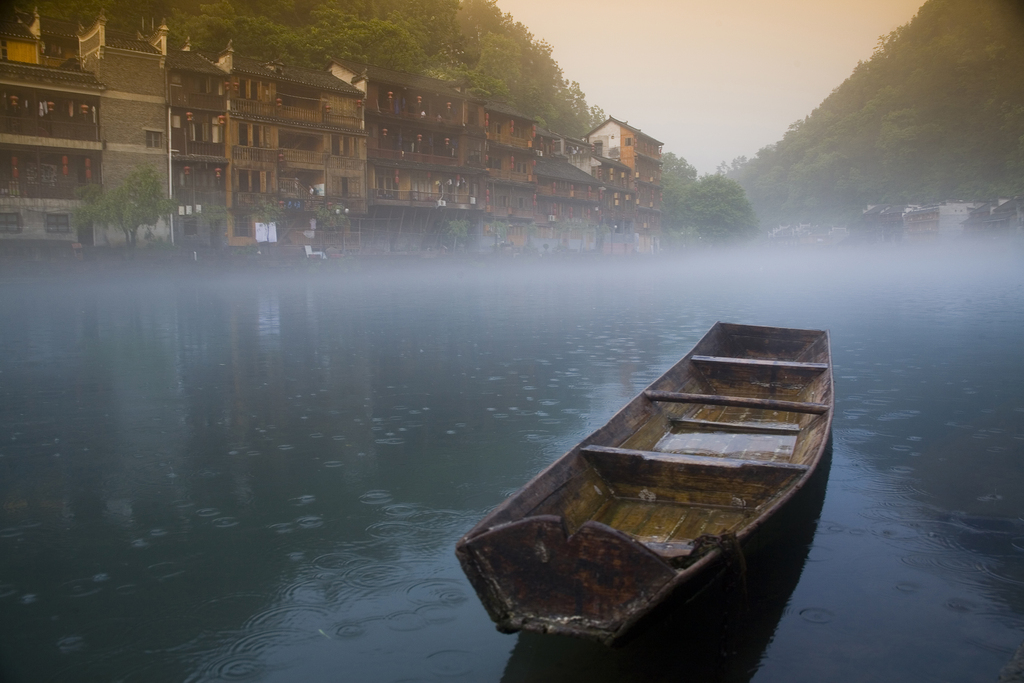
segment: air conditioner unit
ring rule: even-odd
[[[470,197],[469,200],[470,205],[475,205],[476,203],[476,197]]]
[[[556,216],[554,215],[548,215],[548,221],[551,222],[555,222],[556,220]]]
[[[446,205],[446,201],[442,199],[438,199],[440,200],[437,200],[437,206],[438,208],[445,207]]]

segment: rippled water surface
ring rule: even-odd
[[[331,273],[216,275],[208,271],[101,277],[87,273],[0,279],[0,677],[5,681],[703,681],[993,681],[1024,635],[1024,259],[1017,246],[974,253],[854,252],[696,256],[684,261],[549,263],[359,265]],[[454,559],[453,544],[480,516],[592,430],[687,351],[715,320],[831,329],[837,401],[829,482],[813,513],[772,554],[750,564],[748,604],[735,610],[716,603],[675,613],[622,651],[553,637],[496,633]]]

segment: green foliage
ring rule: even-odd
[[[255,222],[264,223],[276,223],[282,220],[284,216],[284,212],[279,203],[270,199],[262,198],[251,214]]]
[[[341,207],[335,207],[319,206],[315,212],[315,216],[317,223],[317,228],[334,231],[349,229],[351,222]]]
[[[758,220],[739,183],[720,174],[707,174],[684,186],[677,201],[671,208],[673,226],[678,236],[695,236],[705,243],[722,243],[740,240],[752,237],[758,224]],[[666,201],[666,213],[670,212]]]
[[[448,221],[445,227],[445,233],[452,237],[453,245],[453,249],[457,248],[460,241],[464,241],[468,235],[471,222],[465,219],[456,219]]]
[[[1004,0],[928,0],[910,23],[881,38],[875,52],[807,118],[794,124],[779,142],[760,150],[754,159],[728,167],[728,174],[742,183],[764,221],[820,221],[848,219],[857,216],[866,204],[982,199],[1024,193],[1024,168],[1021,141],[1024,134],[1024,14],[1020,3]]]
[[[75,220],[78,225],[113,225],[124,233],[127,246],[132,249],[136,246],[138,229],[143,226],[155,226],[159,219],[172,211],[176,205],[174,201],[166,198],[164,192],[165,182],[151,166],[140,166],[131,172],[121,185],[111,190],[99,191],[90,189],[81,195],[85,205],[75,212]]]
[[[38,3],[42,14],[90,25],[103,7],[110,27],[134,33],[145,25],[144,35],[149,33],[151,18],[167,17],[171,46],[182,46],[188,38],[195,49],[220,53],[231,40],[236,53],[261,60],[279,60],[292,65],[321,69],[331,57],[348,58],[398,70],[468,80],[477,96],[503,99],[543,125],[566,135],[581,136],[605,119],[602,109],[589,105],[578,83],[566,79],[546,42],[537,40],[524,25],[500,10],[493,0],[414,0],[43,0]]]

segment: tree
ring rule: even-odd
[[[141,166],[132,171],[117,188],[98,192],[94,190],[82,195],[85,205],[75,213],[76,223],[83,225],[89,224],[112,225],[124,232],[127,247],[136,248],[138,229],[143,226],[155,226],[159,219],[172,211],[177,204],[165,196],[165,182],[151,166]]]
[[[744,190],[736,181],[719,174],[706,174],[687,186],[681,198],[680,221],[684,227],[693,228],[702,241],[710,243],[721,243],[752,237],[758,224],[758,219],[746,197]]]
[[[446,226],[445,232],[453,238],[453,252],[457,247],[460,240],[464,240],[468,235],[470,225],[470,221],[465,219],[456,219],[454,220],[449,220]]]

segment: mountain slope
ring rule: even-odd
[[[865,204],[973,199],[1024,192],[1024,4],[1016,0],[929,0],[911,22],[882,38],[872,58],[857,65],[853,73],[810,116],[792,125],[781,141],[761,150],[754,158],[729,173],[743,185],[763,222],[844,220],[857,215]]]

